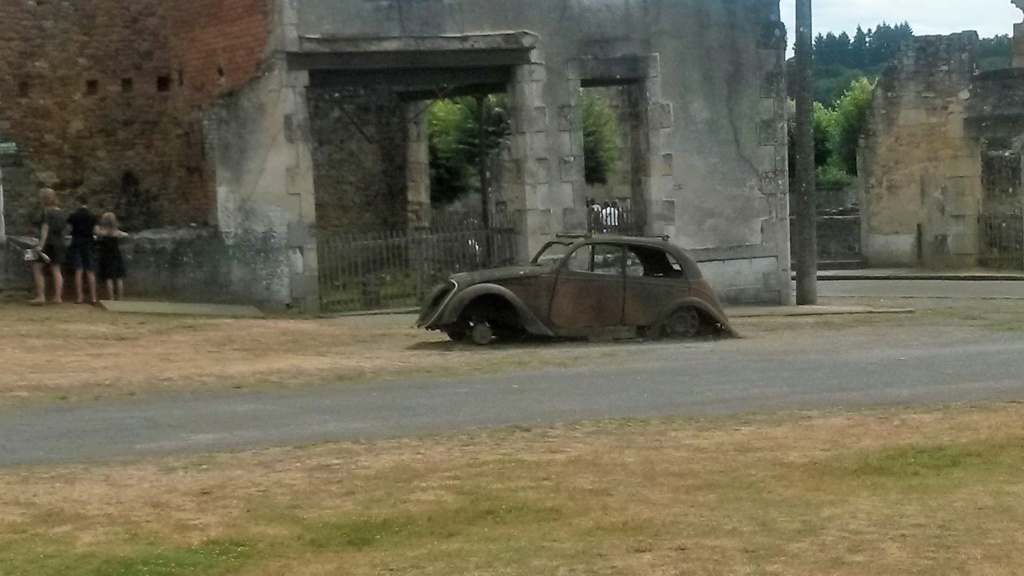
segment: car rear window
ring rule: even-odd
[[[685,276],[682,266],[672,254],[660,249],[642,246],[628,246],[627,251],[627,275],[634,277],[681,278]]]

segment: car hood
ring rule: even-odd
[[[455,274],[450,277],[461,287],[482,283],[519,278],[538,276],[550,269],[550,266],[538,265],[530,264],[532,265],[525,265],[509,266]]]

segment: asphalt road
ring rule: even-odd
[[[871,332],[837,330],[793,340],[791,334],[695,343],[639,343],[592,345],[598,359],[591,365],[481,377],[394,381],[269,391],[241,391],[68,404],[38,405],[0,411],[0,466],[131,459],[163,454],[233,450],[257,447],[436,433],[505,425],[533,426],[598,418],[712,414],[878,405],[909,405],[997,399],[1024,399],[1024,335],[1014,332],[986,332],[945,328],[919,333],[892,332],[876,338]]]

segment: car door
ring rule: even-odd
[[[664,312],[666,306],[689,294],[691,287],[682,265],[672,254],[657,247],[635,245],[626,247],[625,270],[624,324],[632,326],[647,326],[659,320],[658,315]]]
[[[549,316],[551,323],[558,328],[570,331],[621,325],[622,320],[624,293],[623,268],[623,249],[621,245],[599,243],[581,245],[566,257],[559,269],[551,302]]]

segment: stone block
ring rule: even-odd
[[[925,110],[918,108],[907,108],[899,111],[898,124],[902,126],[914,126],[929,123],[929,117]]]
[[[547,130],[548,126],[548,108],[545,106],[537,106],[532,109],[529,124],[529,130],[532,132],[543,132]]]
[[[758,122],[758,129],[759,144],[762,146],[776,146],[785,141],[785,126],[774,118],[767,118]]]
[[[578,180],[577,169],[577,157],[573,156],[562,156],[560,159],[560,173],[562,182],[570,182]]]
[[[582,141],[582,132],[559,132],[557,136],[558,149],[558,153],[562,155],[568,156],[583,155],[583,148],[575,146],[575,139],[578,138]]]
[[[657,102],[651,104],[648,109],[649,124],[651,128],[660,129],[671,129],[673,126],[673,113],[672,104],[667,102]]]
[[[647,74],[648,78],[656,78],[660,76],[660,55],[656,53],[648,55],[647,60]]]
[[[540,158],[526,162],[526,183],[531,184],[547,184],[550,180],[550,162],[548,158]]]
[[[672,176],[674,173],[673,163],[674,159],[672,153],[666,153],[661,155],[659,166],[660,167],[660,171],[659,175],[664,176]]]
[[[787,184],[786,172],[768,171],[760,173],[760,192],[764,195],[780,195],[785,193]]]
[[[557,113],[557,122],[559,131],[572,131],[581,125],[580,120],[577,116],[578,107],[568,105],[558,106]]]

